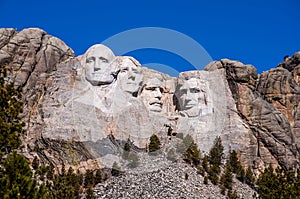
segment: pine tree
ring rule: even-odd
[[[245,181],[245,171],[239,160],[238,161],[237,152],[234,150],[229,152],[229,155],[227,164],[230,164],[230,172],[231,172],[236,174],[236,178],[240,181],[244,183]],[[233,196],[229,194],[228,197],[233,197]],[[226,167],[227,169],[227,166]]]
[[[239,160],[238,161],[237,153],[234,149],[233,151],[230,151],[229,154],[229,162],[232,167],[232,172],[236,174],[239,170],[241,168],[241,164]]]
[[[219,180],[219,175],[221,171],[220,165],[221,167],[223,157],[224,155],[223,150],[224,152],[224,146],[223,148],[222,142],[220,137],[216,137],[214,144],[210,150],[209,155],[209,160],[210,166],[208,170],[208,177],[213,184],[218,184]]]
[[[276,175],[272,166],[270,165],[269,167],[264,170],[264,171],[259,177],[258,182],[257,180],[258,190],[259,196],[262,198],[276,198],[278,197],[277,192],[279,183]]]
[[[206,176],[204,176],[204,182],[202,183],[207,184],[208,184],[208,177]]]
[[[88,187],[88,188],[86,192],[86,199],[95,199],[96,198],[93,191],[92,187]]]
[[[209,171],[209,156],[205,154],[202,160],[202,165],[203,169],[207,172]]]
[[[240,182],[244,183],[245,181],[245,169],[241,166],[240,166],[237,171],[236,176],[236,177]]]
[[[188,180],[189,175],[186,173],[185,174],[185,180]]]
[[[181,155],[184,153],[187,148],[183,142],[182,140],[182,142],[178,142],[176,145],[176,152]]]
[[[152,155],[157,155],[157,153],[160,148],[161,143],[160,142],[159,138],[154,134],[150,137],[149,150],[149,154]]]
[[[46,175],[46,178],[50,180],[53,180],[54,172],[54,168],[51,164],[51,167],[50,165]]]
[[[220,166],[222,164],[222,160],[224,155],[223,150],[224,152],[224,146],[223,148],[222,142],[220,137],[216,137],[215,142],[214,140],[214,144],[210,150],[209,155],[210,159],[209,160],[211,165],[216,165]]]
[[[49,169],[51,167],[47,166],[43,165],[44,166],[40,166],[36,171],[36,175],[37,173],[39,175],[39,179],[43,181],[44,181],[45,175]]]
[[[220,187],[220,193],[223,195],[227,194],[226,193],[226,187],[225,186],[221,184]]]
[[[192,144],[194,143],[194,140],[192,136],[188,134],[188,135],[185,136],[183,140],[183,142],[186,148],[187,148]]]
[[[228,199],[238,199],[239,197],[236,190],[235,189],[233,193],[231,190],[228,190],[227,197],[228,195]]]
[[[112,176],[117,176],[121,174],[121,169],[115,161],[112,166],[111,172]]]
[[[225,169],[220,179],[221,184],[226,188],[230,190],[232,189],[233,181],[233,176],[232,171],[233,169],[230,163],[231,162],[227,162],[225,168]]]
[[[23,111],[22,106],[23,104],[21,100],[21,88],[14,89],[14,83],[7,83],[7,75],[6,66],[0,66],[0,105],[1,103],[0,110],[0,146],[1,148],[0,159],[3,153],[8,153],[14,149],[18,149],[21,145],[20,135],[24,133],[24,129],[22,128],[26,125],[21,121],[20,114]]]
[[[100,169],[98,169],[96,170],[95,179],[94,177],[95,184],[101,183],[103,180],[102,173]]]
[[[84,181],[84,187],[87,187],[85,188],[92,186],[94,186],[94,173],[93,171],[88,169],[89,170],[86,170]]]
[[[80,195],[82,191],[81,186],[82,181],[81,176],[78,172],[75,175],[73,168],[69,167],[68,171],[63,175],[62,174],[58,175],[53,175],[53,179],[51,184],[47,182],[47,193],[51,199],[62,198],[70,198],[74,199],[79,198]]]
[[[201,166],[203,165],[198,165],[197,168],[197,170],[198,168],[197,173],[204,177],[205,175],[205,169]]]
[[[167,155],[167,159],[171,161],[175,161],[177,157],[176,156],[175,150],[172,148],[168,150]]]
[[[32,165],[33,169],[37,170],[39,166],[39,160],[36,155],[33,160]]]
[[[128,159],[128,158],[130,151],[130,140],[128,137],[127,141],[124,146],[123,154],[122,155],[123,159],[126,159],[124,160]]]
[[[209,168],[208,175],[208,177],[213,184],[216,185],[219,183],[219,176],[218,176],[220,172],[220,167],[215,165],[211,165]]]
[[[16,153],[17,152],[12,152],[3,162],[3,168],[0,169],[0,195],[4,198],[21,198],[19,197],[28,198],[36,198],[39,192],[39,189],[36,182],[33,178],[33,174],[29,166],[29,162],[23,156]],[[43,192],[41,189],[40,196]],[[41,198],[45,197],[42,194]]]
[[[62,162],[61,175],[64,176],[66,172],[65,168],[65,164],[63,163]]]
[[[263,173],[258,178],[257,182],[259,197],[264,199],[265,198],[299,198],[300,194],[300,173],[298,168],[298,171],[292,170],[285,170],[281,168],[276,168],[275,172],[271,165],[269,167],[265,169]]]
[[[246,184],[247,184],[251,187],[253,187],[255,183],[255,178],[253,173],[250,167],[249,166],[246,170],[245,179]]]
[[[200,163],[200,152],[192,137],[190,136],[187,141],[188,145],[187,149],[186,150],[183,154],[183,157],[185,161],[196,166]]]
[[[128,165],[130,168],[134,168],[138,166],[139,164],[139,159],[138,155],[132,152],[129,154],[128,161],[129,161]]]
[[[6,65],[2,65],[0,68],[0,161],[0,198],[46,198],[44,188],[46,187],[42,185],[39,188],[35,179],[33,179],[33,174],[30,168],[28,160],[24,156],[17,154],[16,149],[21,148],[21,141],[20,137],[24,132],[24,124],[21,120],[20,115],[22,112],[21,87],[16,89],[13,83],[8,82]]]

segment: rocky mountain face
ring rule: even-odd
[[[202,153],[208,152],[216,136],[221,136],[225,151],[236,150],[243,165],[251,166],[257,174],[270,164],[290,168],[299,167],[300,149],[300,109],[299,105],[300,79],[300,51],[273,69],[259,75],[253,66],[226,59],[210,63],[203,71],[192,71],[182,72],[177,79],[142,66],[134,57],[117,56],[108,48],[100,44],[90,47],[84,55],[75,57],[73,51],[62,41],[37,28],[25,29],[19,32],[13,29],[0,29],[0,64],[7,67],[10,73],[10,79],[18,86],[23,87],[24,119],[28,133],[24,137],[24,153],[29,159],[37,154],[41,162],[50,163],[58,167],[63,164],[71,165],[83,170],[95,167],[111,166],[114,161],[122,162],[120,155],[125,141],[129,138],[134,149],[142,152],[146,150],[151,135],[156,134],[161,140],[163,146],[173,148],[176,142],[176,134],[192,135]]]

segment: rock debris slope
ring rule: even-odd
[[[142,169],[144,168],[136,168],[137,171],[130,171],[121,176],[111,178],[106,182],[98,184],[94,189],[97,198],[226,198],[226,196],[222,195],[219,187],[210,183],[206,184],[202,183],[204,179],[201,175],[197,174],[197,170],[182,162],[173,163],[160,159],[166,163],[159,169],[154,170],[150,172]],[[248,186],[237,181],[236,180],[233,188],[237,193],[240,198],[250,198],[254,195],[254,191]],[[142,159],[148,165],[153,164],[150,159]],[[187,173],[188,179],[184,178]]]

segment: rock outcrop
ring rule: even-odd
[[[165,146],[179,133],[192,135],[201,151],[206,154],[217,136],[221,137],[226,151],[233,149],[238,151],[240,159],[245,166],[250,166],[258,173],[270,164],[290,168],[299,166],[300,140],[300,120],[299,99],[300,52],[288,58],[276,68],[259,75],[254,67],[240,62],[224,59],[210,63],[203,71],[191,71],[180,73],[179,77],[175,78],[144,67],[132,57],[117,56],[108,48],[100,44],[92,46],[83,56],[74,57],[73,51],[62,41],[37,28],[29,28],[18,32],[13,29],[0,29],[0,65],[8,67],[11,80],[18,86],[23,87],[24,119],[28,133],[24,137],[25,146],[24,152],[29,158],[38,153],[41,162],[57,165],[67,164],[82,169],[101,166],[111,166],[114,161],[119,161],[125,141],[129,138],[135,151],[146,151],[151,134],[157,134]]]
[[[0,29],[0,62],[1,66],[6,66],[9,72],[10,81],[14,81],[15,85],[23,87],[24,118],[27,130],[27,134],[24,138],[26,148],[31,145],[33,151],[36,140],[42,140],[41,137],[35,137],[40,134],[28,135],[32,130],[30,129],[37,130],[36,125],[43,123],[42,114],[37,114],[47,88],[46,82],[52,72],[56,70],[59,63],[71,57],[74,57],[74,53],[72,49],[67,46],[64,42],[57,38],[47,34],[45,31],[37,28],[31,28],[25,29],[19,32],[11,28],[7,28],[3,29]],[[43,150],[38,150],[45,161],[49,162],[52,159],[46,155],[43,155]],[[60,143],[60,139],[55,141]],[[35,147],[36,151],[39,147]],[[35,139],[29,139],[29,137],[33,138]],[[55,149],[57,147],[51,147]]]
[[[263,171],[265,165],[273,164],[274,166],[279,165],[289,168],[298,165],[299,150],[297,148],[292,129],[293,121],[288,119],[286,112],[266,97],[266,93],[272,93],[276,90],[279,98],[285,98],[285,95],[291,96],[294,92],[294,104],[298,104],[296,97],[296,86],[294,90],[290,89],[290,85],[286,83],[288,81],[279,81],[283,79],[289,79],[291,80],[289,72],[285,69],[273,69],[268,72],[258,75],[255,68],[250,65],[245,65],[239,62],[224,59],[206,68],[208,70],[226,70],[226,77],[230,90],[235,101],[239,116],[240,116],[249,128],[249,134],[251,138],[248,146],[249,148],[245,151],[246,159],[252,160],[252,166],[260,171]],[[282,73],[278,71],[285,71],[288,73]],[[281,88],[280,84],[288,86],[282,87]],[[218,65],[219,67],[213,66]]]

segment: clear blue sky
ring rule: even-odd
[[[83,54],[91,45],[99,43],[117,33],[134,28],[147,27],[160,27],[172,29],[187,35],[202,45],[214,60],[225,58],[241,61],[246,64],[252,64],[257,68],[259,73],[274,67],[283,60],[284,55],[291,55],[300,50],[300,11],[300,0],[268,0],[264,1],[256,0],[246,1],[236,0],[232,1],[216,0],[204,1],[198,0],[174,0],[170,1],[158,0],[145,1],[139,0],[105,1],[101,0],[87,1],[69,1],[59,0],[43,1],[29,0],[25,1],[15,0],[0,0],[0,27],[11,27],[20,30],[29,27],[39,27],[48,33],[61,39],[75,51],[76,55]],[[127,55],[135,56],[141,63],[155,62],[169,65],[179,71],[193,69],[187,61],[172,53],[155,49],[135,50]]]

